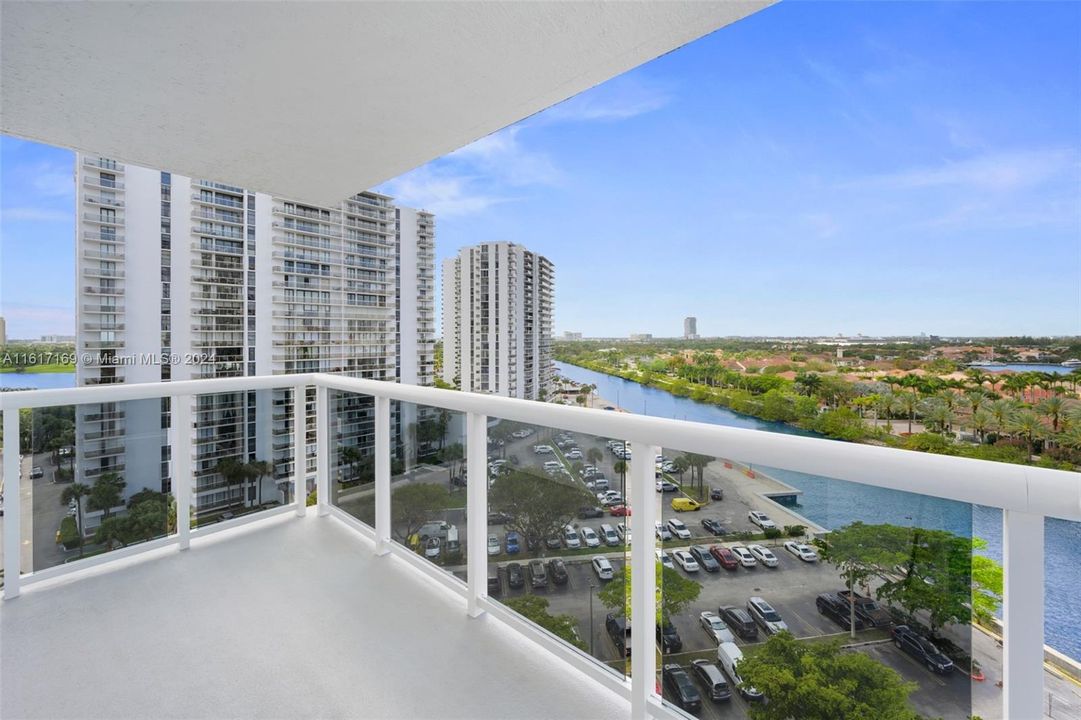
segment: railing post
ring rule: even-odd
[[[1003,510],[1004,593],[1003,602],[1004,644],[1003,657],[1003,713],[1006,718],[1042,718],[1044,676],[1044,516],[1036,514]]]
[[[656,567],[654,522],[656,518],[655,483],[653,448],[645,443],[633,442],[632,447],[630,498],[633,510],[630,523],[632,537],[630,566],[632,582],[631,586],[632,650],[632,720],[646,720],[649,716],[649,699],[655,691],[656,665],[655,632],[648,627],[656,623]]]
[[[4,599],[9,600],[19,596],[20,592],[21,558],[21,526],[22,484],[20,474],[20,429],[19,408],[3,410],[4,427],[3,432],[4,447],[3,462],[5,493],[4,539]]]
[[[376,555],[384,555],[390,551],[391,533],[391,490],[390,486],[391,474],[390,407],[390,398],[383,396],[375,396],[375,467],[375,511]]]
[[[467,535],[466,539],[468,595],[468,614],[474,618],[482,614],[481,601],[487,597],[487,548],[486,544],[487,524],[487,416],[469,412],[466,417],[467,440],[466,456],[467,468],[466,478],[467,498],[466,517]]]
[[[294,500],[296,516],[303,517],[306,513],[306,441],[307,427],[306,404],[306,385],[296,385],[293,391],[294,449]]]
[[[329,401],[329,391],[327,387],[319,384],[316,391],[316,423],[317,445],[317,474],[316,481],[317,515],[321,517],[329,514],[330,484],[330,454],[329,421],[330,406]]]
[[[192,465],[192,409],[193,395],[176,395],[170,397],[170,409],[171,483],[176,505],[177,521],[177,541],[179,550],[186,550],[190,547],[191,505],[192,484],[193,480]]]

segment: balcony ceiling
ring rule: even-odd
[[[616,3],[594,2],[469,3],[437,2],[210,3],[206,2],[72,3],[9,0],[0,5],[0,120],[5,133],[201,178],[218,180],[284,196],[326,204],[371,187],[539,111],[758,10],[773,1]]]

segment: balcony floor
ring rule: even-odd
[[[570,668],[492,617],[468,618],[463,600],[394,557],[374,557],[371,543],[337,521],[310,515],[303,520],[288,516],[193,542],[191,551],[160,550],[154,558],[128,561],[125,566],[26,590],[21,597],[0,606],[0,716],[8,718],[339,718],[627,718],[628,702]]]

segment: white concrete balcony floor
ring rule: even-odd
[[[303,518],[285,515],[202,539],[182,553],[171,547],[39,585],[0,607],[1,716],[5,718],[501,718],[628,718],[629,702],[575,670],[492,616],[468,617],[464,600],[392,555],[374,556],[373,543],[335,519],[309,514]]]

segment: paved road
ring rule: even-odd
[[[54,541],[61,519],[66,515],[67,509],[59,500],[65,485],[55,482],[55,467],[52,462],[51,453],[41,453],[33,456],[27,455],[22,457],[22,478],[20,486],[22,550],[21,561],[23,572],[47,568],[64,562],[69,555]],[[30,476],[33,466],[42,467],[44,476],[33,480]],[[0,518],[0,552],[2,552],[4,518]],[[10,491],[5,480],[5,498]]]

